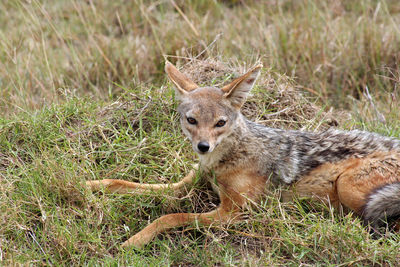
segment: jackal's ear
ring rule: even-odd
[[[193,90],[197,89],[199,86],[182,73],[172,64],[168,61],[166,61],[165,68],[165,70],[169,78],[175,86],[175,87],[180,95],[184,95]]]
[[[261,63],[251,69],[245,74],[237,78],[230,83],[226,85],[221,89],[224,93],[224,96],[230,100],[232,105],[236,108],[240,109],[246,100],[247,95],[253,87],[257,78],[258,78],[260,70],[262,67]]]

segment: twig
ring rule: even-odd
[[[189,61],[185,64],[189,64],[192,61],[196,60],[213,46],[223,34],[224,33],[220,33],[218,34],[217,34],[213,41],[199,53],[199,54],[194,57],[188,57],[172,55],[164,55],[165,60],[166,59],[168,58],[172,58],[185,59]]]
[[[316,91],[310,88],[302,86],[299,86],[299,88],[303,89],[317,96],[321,96],[319,95],[321,94]]]
[[[157,33],[152,22],[151,21],[147,13],[144,9],[142,0],[140,0],[138,4],[138,1],[135,1],[144,17],[149,24],[153,34],[154,38],[159,49],[161,53],[161,55],[164,55],[165,53],[162,46],[157,34]]]
[[[35,234],[32,232],[34,231],[28,230],[28,233],[29,235],[37,246],[38,246],[40,250],[43,254],[44,255],[46,256],[46,254],[44,250],[37,240],[36,239]],[[51,265],[53,265],[53,264],[49,258],[47,258],[48,263]]]
[[[379,112],[379,111],[375,105],[373,101],[372,97],[369,92],[368,86],[366,86],[364,91],[363,93],[364,97],[366,97],[369,102],[371,106],[374,110],[376,114],[377,119],[382,123],[386,124],[386,120],[383,114]]]
[[[289,107],[287,107],[284,109],[274,113],[266,114],[265,117],[270,117],[278,115],[287,111],[288,109],[289,111]]]
[[[191,22],[183,12],[176,4],[174,0],[170,0],[171,3],[178,12],[188,24],[189,26],[195,34],[197,36],[195,37],[200,37],[200,34],[199,33]]]
[[[210,47],[213,46],[216,41],[221,37],[223,33],[218,33],[220,34],[217,34],[213,41],[202,51],[193,59],[195,60],[199,57],[205,52],[208,50],[209,50]]]

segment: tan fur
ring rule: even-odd
[[[337,189],[340,202],[347,207],[359,213],[361,213],[363,207],[366,203],[367,198],[370,193],[376,189],[381,187],[386,184],[397,182],[400,182],[400,153],[387,153],[377,152],[366,158],[360,159],[352,159],[352,165],[348,166],[345,171],[339,178],[337,182]]]
[[[198,222],[204,225],[240,220],[241,211],[249,201],[258,201],[268,188],[271,178],[265,168],[274,159],[272,155],[285,150],[284,144],[278,142],[269,144],[272,148],[263,151],[259,148],[266,145],[260,143],[265,134],[259,130],[258,126],[245,121],[238,110],[244,102],[247,94],[253,85],[261,67],[259,65],[221,89],[210,87],[200,88],[177,70],[173,65],[167,62],[166,71],[170,79],[174,84],[181,99],[180,108],[182,129],[189,138],[200,159],[200,167],[203,172],[213,172],[217,179],[210,181],[222,201],[218,208],[208,213],[179,213],[166,215],[157,219],[125,242],[123,246],[141,247],[149,242],[157,235],[169,229]],[[300,177],[291,187],[292,191],[283,194],[283,200],[289,200],[296,196],[306,196],[315,197],[338,206],[342,205],[360,214],[370,193],[383,185],[400,181],[400,153],[393,151],[371,153],[361,158],[350,157],[336,162],[331,161],[319,165]],[[144,191],[171,188],[177,192],[187,184],[191,183],[194,175],[194,170],[180,182],[170,185],[159,184],[155,185],[140,184],[110,179],[86,182],[87,186],[94,191],[104,187],[108,192],[124,193],[129,192],[140,193]],[[291,166],[292,158],[283,154],[273,168],[283,166],[281,174],[293,179]],[[326,146],[329,153],[335,153],[331,140],[319,140]],[[199,142],[207,142],[209,150],[205,152],[199,151],[198,146]],[[266,132],[274,136],[271,140],[275,141],[281,132],[266,129]],[[215,125],[220,119],[227,122],[223,128]],[[302,138],[301,133],[289,133],[297,138]],[[189,117],[196,118],[196,123],[190,123]],[[382,139],[388,146],[391,140]],[[249,127],[256,129],[251,133]],[[229,113],[240,114],[235,116]]]
[[[317,168],[304,177],[292,187],[292,191],[283,193],[283,201],[291,200],[295,196],[301,196],[316,197],[326,202],[330,202],[333,206],[338,207],[340,204],[353,211],[360,214],[369,194],[374,190],[386,184],[396,182],[400,182],[400,153],[394,152],[376,152],[364,158],[353,158],[336,163],[327,163]]]

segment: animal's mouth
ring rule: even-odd
[[[204,151],[206,152],[201,151],[197,148],[194,148],[194,151],[200,155],[204,155],[212,153],[218,145],[219,144],[215,144],[215,146],[211,146],[208,151]]]
[[[194,151],[201,155],[205,155],[211,153],[212,151],[213,150],[209,151],[211,150],[203,152],[197,149]]]

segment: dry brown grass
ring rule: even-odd
[[[293,80],[286,76],[275,73],[270,69],[266,69],[261,75],[257,82],[255,91],[245,104],[242,111],[247,117],[260,123],[270,127],[295,128],[318,130],[322,130],[334,126],[338,126],[340,122],[350,118],[350,114],[344,111],[334,111],[326,107],[322,107],[316,103],[316,97],[305,96],[304,92],[299,88]],[[246,67],[237,62],[225,62],[220,59],[214,58],[200,59],[189,58],[183,65],[181,71],[199,85],[207,86],[211,85],[219,87],[242,74],[246,72]]]
[[[208,47],[214,40],[215,51],[224,58],[249,62],[259,57],[266,67],[277,73],[285,74],[301,85],[301,90],[314,92],[325,102],[342,107],[348,107],[347,94],[360,99],[363,88],[368,85],[373,95],[391,93],[398,79],[400,6],[398,1],[375,1],[371,0],[353,1],[210,1],[177,1],[175,6],[169,1],[150,2],[146,1],[55,1],[51,2],[17,1],[1,1],[0,8],[4,12],[0,19],[0,43],[1,111],[8,114],[40,107],[44,104],[65,100],[66,92],[74,91],[81,95],[91,95],[97,98],[115,97],[127,88],[136,86],[142,82],[152,82],[161,85],[164,80],[163,71],[164,55],[171,56],[171,60],[186,56],[188,49],[193,54],[206,58],[210,56]]]

